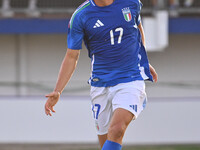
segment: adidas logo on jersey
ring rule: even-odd
[[[105,25],[99,20],[97,20],[97,21],[93,27],[94,28],[101,27]]]

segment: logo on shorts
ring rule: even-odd
[[[97,122],[95,120],[96,128],[99,132],[99,126]]]
[[[137,105],[128,105],[136,112],[137,112]]]
[[[99,125],[96,126],[96,127],[99,132]]]

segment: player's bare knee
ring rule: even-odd
[[[108,133],[108,137],[116,139],[118,139],[122,137],[123,137],[124,133],[126,129],[126,124],[122,123],[118,123],[118,124],[113,125],[109,127]]]

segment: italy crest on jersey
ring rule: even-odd
[[[133,19],[132,18],[131,12],[128,6],[127,8],[123,8],[122,10],[123,16],[124,14],[124,19],[128,22],[129,22]]]

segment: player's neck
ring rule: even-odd
[[[113,0],[94,0],[95,4],[98,6],[102,7],[110,5],[115,1]]]

